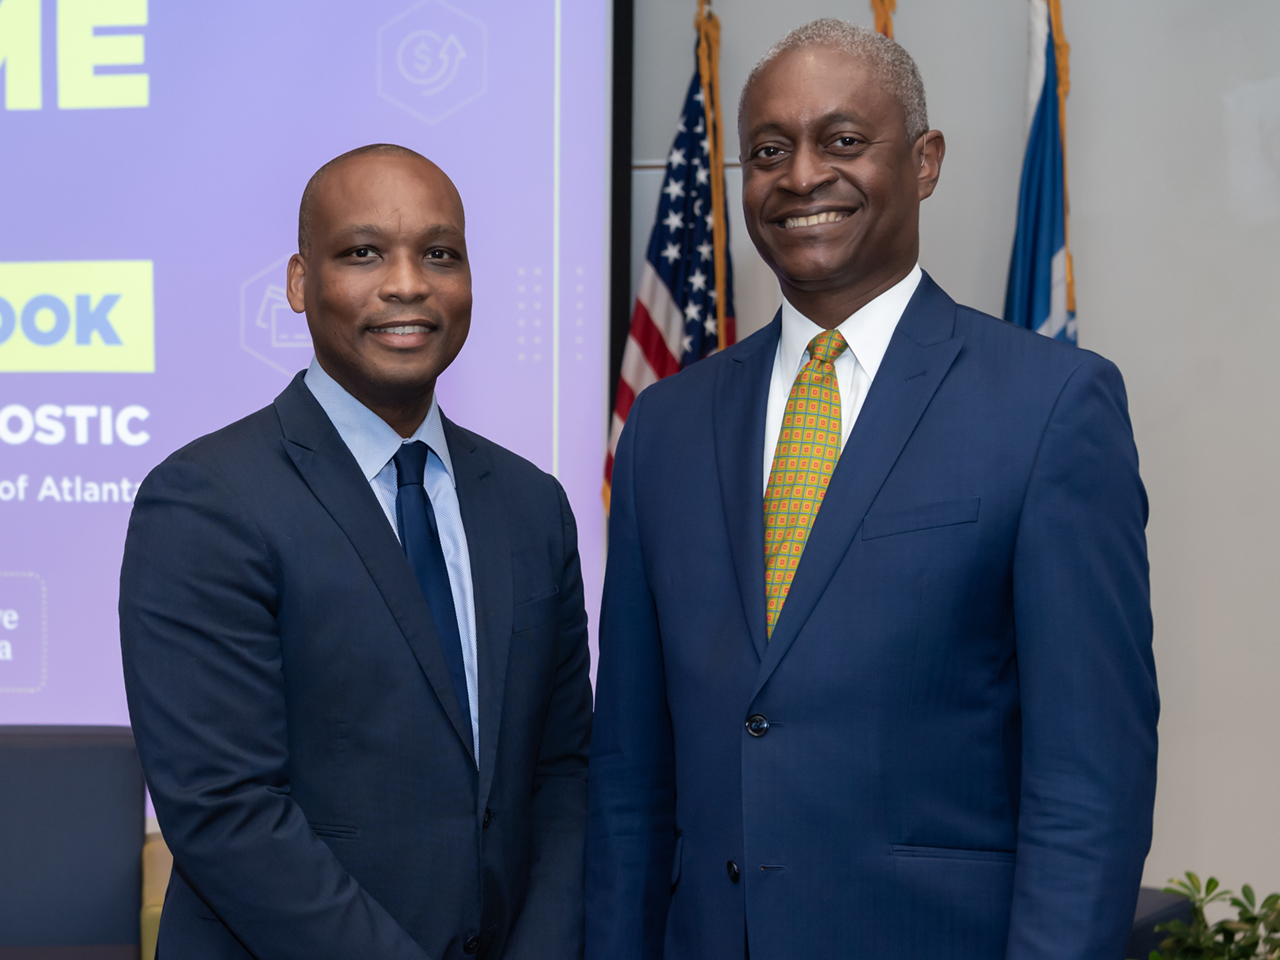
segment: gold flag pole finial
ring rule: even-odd
[[[894,39],[893,14],[896,9],[896,0],[870,0],[870,5],[874,14],[876,31],[891,39]]]
[[[698,11],[694,22],[698,36],[697,53],[709,145],[713,224],[712,232],[716,302],[718,350],[727,347],[726,313],[728,297],[725,292],[727,281],[727,214],[724,184],[724,164],[719,79],[720,21],[711,9],[708,0],[698,0]]]

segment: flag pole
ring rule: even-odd
[[[1070,87],[1069,58],[1070,46],[1066,41],[1063,29],[1061,0],[1048,0],[1057,73],[1058,112],[1063,158],[1064,234],[1066,257],[1067,306],[1069,314],[1076,311],[1073,261],[1070,244],[1069,189],[1067,174],[1067,135],[1066,102]]]
[[[719,82],[720,21],[711,9],[708,0],[698,0],[698,10],[695,19],[695,27],[698,35],[697,54],[707,125],[711,181],[713,225],[712,235],[714,263],[718,349],[723,350],[727,345],[726,315],[728,298],[725,293],[727,278],[727,215],[724,191],[724,163]]]
[[[891,39],[894,39],[893,14],[896,9],[896,0],[870,0],[870,5],[874,14],[876,31]]]

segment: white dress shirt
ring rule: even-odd
[[[479,765],[479,723],[476,620],[469,552],[456,491],[453,467],[443,429],[441,414],[434,395],[427,417],[411,437],[402,439],[392,427],[348,393],[313,358],[304,381],[334,425],[368,481],[397,539],[396,501],[398,490],[397,470],[392,459],[403,443],[424,441],[430,449],[424,472],[424,485],[435,514],[461,637],[475,759]]]
[[[898,323],[923,275],[918,263],[905,278],[854,313],[837,327],[848,345],[834,362],[841,403],[841,452],[845,446]],[[763,480],[766,492],[788,400],[796,379],[809,359],[808,346],[812,339],[825,331],[802,314],[784,298],[781,310],[782,331],[773,366],[766,409]]]

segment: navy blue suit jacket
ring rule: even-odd
[[[269,958],[461,958],[472,952],[485,957],[570,958],[580,956],[582,940],[582,857],[591,702],[586,626],[574,520],[557,481],[497,445],[444,421],[472,565],[477,625],[481,767],[475,767],[470,720],[460,707],[428,608],[394,532],[352,455],[299,375],[272,405],[177,452],[146,478],[132,510],[121,579],[121,635],[127,692],[136,743],[175,867],[162,915],[159,950],[162,960]]]
[[[1110,362],[958,306],[926,275],[898,325],[827,491],[771,640],[766,640],[762,478],[765,410],[781,319],[740,344],[640,393],[627,421],[615,463],[592,756],[587,867],[587,960],[742,960],[747,945],[756,959],[858,957],[903,960],[1121,960],[1150,836],[1155,780],[1157,711],[1144,528],[1147,512],[1121,377]],[[754,737],[744,724],[753,715],[767,719],[767,732]]]

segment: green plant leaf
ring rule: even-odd
[[[1234,896],[1230,890],[1222,889],[1217,878],[1210,876],[1204,883],[1194,871],[1187,871],[1183,879],[1170,879],[1165,891],[1187,897],[1191,910],[1190,923],[1175,919],[1159,925],[1155,929],[1167,935],[1159,950],[1153,951],[1147,960],[1280,960],[1280,893],[1269,894],[1259,905],[1255,890],[1249,885],[1242,885],[1240,897]],[[1226,900],[1237,909],[1236,919],[1225,919],[1209,924],[1204,910],[1210,904]]]

